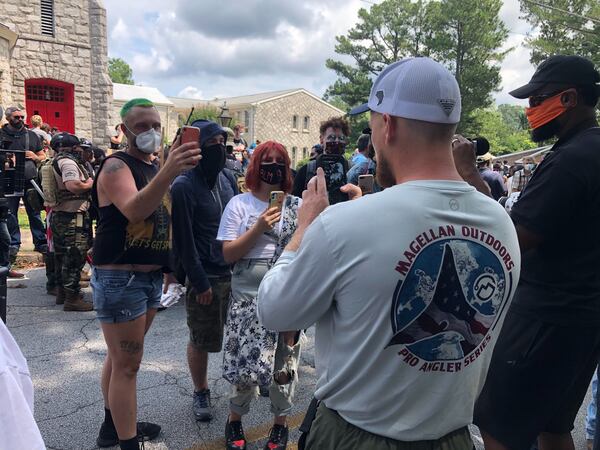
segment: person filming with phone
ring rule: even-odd
[[[306,188],[308,182],[316,173],[317,167],[325,167],[329,191],[336,198],[336,202],[345,200],[343,192],[340,188],[346,184],[346,174],[348,171],[348,163],[344,156],[350,133],[350,128],[348,122],[343,118],[339,117],[335,117],[322,122],[320,126],[320,144],[323,150],[322,154],[316,155],[314,161],[311,157],[309,163],[299,169],[294,180],[292,194],[298,197],[302,197],[302,193]],[[334,179],[330,178],[333,172]]]
[[[301,334],[291,329],[278,334],[260,325],[256,315],[257,292],[261,280],[277,259],[295,232],[300,199],[290,194],[292,184],[289,155],[283,145],[271,140],[260,145],[254,150],[246,177],[247,192],[234,197],[226,206],[216,239],[223,241],[223,255],[227,263],[234,264],[231,286],[232,291],[225,330],[223,372],[223,377],[233,385],[233,392],[230,398],[230,412],[226,427],[226,448],[232,450],[242,450],[246,448],[246,440],[241,422],[242,416],[249,412],[251,401],[258,395],[259,387],[268,387],[274,421],[266,448],[273,450],[285,449],[289,437],[285,418],[292,411],[294,390],[298,380],[297,370],[301,344]]]
[[[318,378],[315,395],[320,402],[305,444],[309,450],[383,449],[421,448],[459,450],[473,448],[468,426],[472,421],[475,400],[484,383],[493,348],[519,278],[520,253],[515,229],[503,207],[465,182],[455,167],[451,142],[461,115],[461,100],[458,82],[444,66],[428,58],[405,58],[386,67],[375,80],[368,103],[353,110],[355,114],[371,111],[370,124],[377,162],[377,182],[386,190],[329,207],[324,171],[319,168],[303,196],[296,233],[272,269],[266,274],[258,290],[258,318],[264,327],[277,330],[304,329],[316,323],[315,349]],[[366,240],[356,227],[369,230],[374,238]],[[472,170],[475,170],[475,155],[472,151]]]

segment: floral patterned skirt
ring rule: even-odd
[[[271,385],[277,340],[277,332],[268,330],[260,324],[257,315],[257,294],[259,285],[271,265],[268,260],[256,259],[238,261],[234,267],[231,285],[231,295],[225,329],[223,359],[223,378],[237,387],[261,386]]]

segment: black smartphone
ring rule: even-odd
[[[330,205],[349,200],[348,195],[339,189],[347,183],[347,179],[348,163],[343,154],[321,154],[316,159],[316,166],[322,168],[324,172],[327,185]]]

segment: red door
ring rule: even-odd
[[[74,92],[73,85],[55,80],[49,79],[30,79],[25,81],[27,121],[34,115],[40,115],[45,123],[57,128],[61,131],[66,131],[73,134],[75,130],[74,121]]]

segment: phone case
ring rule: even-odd
[[[374,179],[373,175],[360,175],[358,179],[358,185],[361,190],[363,194],[369,194],[373,192],[374,184]]]
[[[276,207],[280,209],[282,208],[284,199],[286,194],[282,191],[274,191],[270,193],[270,197],[269,208]]]
[[[339,189],[347,183],[348,162],[343,155],[322,154],[316,158],[317,167],[321,167],[324,171],[326,180],[329,197],[329,203],[334,204],[349,200],[348,196]]]
[[[182,126],[182,131],[181,144],[184,144],[190,142],[194,142],[199,143],[200,139],[200,129],[195,127],[185,126],[183,128]]]

